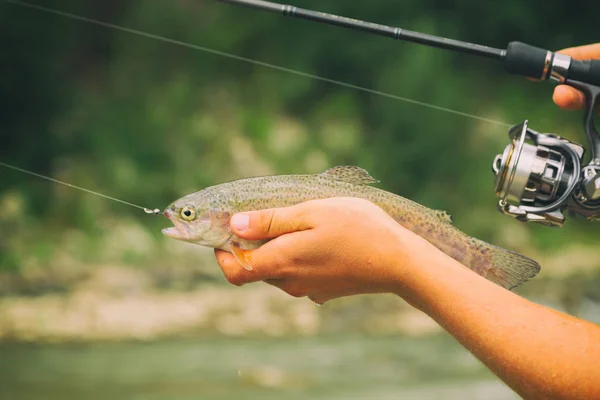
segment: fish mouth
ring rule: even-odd
[[[162,229],[161,232],[166,236],[174,239],[183,240],[189,240],[190,236],[188,231],[185,226],[174,218],[175,214],[171,209],[166,209],[163,213],[164,216],[172,222],[174,226],[167,228]]]
[[[160,231],[166,236],[169,237],[176,239],[181,239],[179,240],[185,239],[184,235],[182,234],[178,228],[174,226],[174,227],[165,228]]]

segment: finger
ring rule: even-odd
[[[278,279],[283,278],[286,272],[292,268],[297,270],[297,266],[294,260],[294,255],[298,252],[306,251],[306,246],[298,245],[295,244],[295,238],[291,236],[282,236],[261,246],[260,248],[245,252],[246,261],[252,265],[252,269],[248,270],[242,266],[235,256],[231,253],[226,251],[215,249],[215,255],[218,263],[226,279],[234,285],[239,286],[249,283],[270,279]],[[301,235],[299,242],[305,238]]]
[[[307,203],[303,203],[290,207],[276,208],[235,214],[231,219],[231,227],[233,231],[237,236],[250,240],[270,239],[288,233],[312,228],[312,224],[309,221],[309,212]]]
[[[600,59],[600,43],[593,44],[587,45],[568,48],[561,50],[557,51],[557,53],[565,54],[574,58],[582,60],[587,59]]]
[[[247,270],[242,266],[239,263],[231,253],[217,249],[215,252],[217,262],[228,282],[234,285],[239,286],[249,283],[261,281],[270,278],[270,270],[261,268],[261,266],[256,266],[250,271]]]
[[[569,110],[577,110],[584,107],[585,99],[583,93],[571,87],[564,85],[560,85],[555,88],[553,96],[553,101],[561,108]],[[600,59],[600,43],[580,46],[562,49],[556,52],[562,54],[567,55],[575,59]]]
[[[319,234],[313,230],[303,230],[291,234],[287,234],[274,239],[266,243],[257,249],[247,252],[246,256],[251,262],[253,266],[260,271],[262,275],[268,278],[278,279],[283,278],[300,278],[311,272],[307,267],[311,266],[315,256],[319,254],[320,244],[323,239],[319,237]]]
[[[580,109],[584,107],[585,100],[585,96],[579,91],[569,86],[565,85],[560,85],[555,88],[553,95],[553,101],[560,107],[564,109],[571,110],[576,110]]]
[[[316,250],[318,252],[320,240],[317,234],[311,230],[306,230],[289,235],[281,236],[268,242],[257,249],[246,252],[245,256],[252,266],[252,270],[248,271],[239,263],[233,254],[222,250],[215,250],[217,261],[227,280],[231,283],[239,286],[247,283],[265,280],[281,279],[289,277],[297,278],[303,277],[310,271],[307,269]]]

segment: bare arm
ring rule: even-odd
[[[228,252],[216,251],[217,259],[227,279],[237,285],[264,280],[294,296],[306,296],[319,303],[338,297],[364,293],[395,293],[417,308],[428,314],[520,395],[527,399],[600,399],[600,327],[533,303],[486,280],[444,254],[428,242],[400,226],[379,208],[365,200],[337,198],[304,203],[294,207],[269,210],[246,214],[247,229],[240,229],[233,221],[232,225],[238,235],[249,239],[276,238],[251,253],[255,270],[246,272]]]
[[[445,255],[432,251],[425,265],[413,270],[411,281],[398,290],[398,294],[434,319],[516,392],[526,399],[600,399],[600,327],[590,323],[536,304],[475,275]]]

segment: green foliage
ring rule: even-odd
[[[449,210],[461,230],[499,244],[508,243],[504,228],[518,224],[496,212],[490,161],[507,143],[506,128],[225,57],[4,3],[0,9],[0,21],[6,34],[2,38],[4,77],[0,82],[2,118],[0,160],[141,205],[160,208],[184,194],[225,180],[263,173],[312,173],[340,163],[360,164],[382,181],[382,187],[432,207]],[[585,144],[579,114],[558,110],[551,102],[552,86],[503,74],[501,64],[435,49],[210,1],[127,1],[80,2],[72,1],[53,2],[52,7],[176,40],[365,87],[432,104],[511,123],[528,118],[533,129],[558,133]],[[431,0],[386,1],[296,0],[295,5],[498,47],[517,39],[554,50],[597,41],[596,15],[600,14],[600,3],[570,2],[567,8],[559,2],[486,2],[471,0],[455,4]],[[22,268],[24,258],[48,259],[70,231],[80,232],[89,237],[88,243],[98,243],[115,228],[104,221],[139,218],[138,225],[157,239],[163,221],[144,219],[139,210],[4,169],[0,171],[0,264],[2,268]],[[557,249],[574,242],[592,243],[596,226],[571,219],[563,230],[527,226],[528,242],[522,246],[530,250]],[[123,253],[124,262],[143,263],[137,254]]]

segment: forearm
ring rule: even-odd
[[[600,327],[531,302],[482,278],[440,252],[430,251],[426,263],[411,268],[411,273],[401,278],[403,282],[397,293],[414,306],[428,314],[521,396],[527,399],[585,399],[600,398]]]

